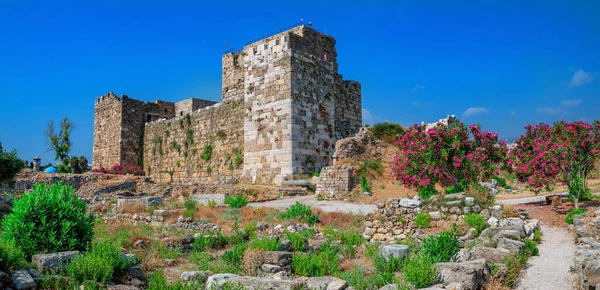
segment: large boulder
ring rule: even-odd
[[[304,277],[298,278],[294,280],[297,283],[305,286],[304,290],[305,289],[316,290],[341,290],[347,288],[347,282],[336,277],[325,276],[323,277],[308,277],[310,278]]]
[[[476,290],[481,288],[487,276],[489,275],[490,271],[489,267],[485,259],[480,259],[476,260],[459,263],[439,263],[435,265],[439,270],[438,274],[436,278],[436,283],[444,284],[455,283],[462,284],[464,290]]]
[[[300,289],[301,285],[297,282],[293,280],[283,280],[268,278],[248,276],[240,276],[236,277],[233,277],[227,281],[232,285],[239,285],[248,290],[285,290]],[[211,289],[207,287],[206,289]]]
[[[12,279],[13,285],[15,289],[20,290],[34,289],[36,285],[34,280],[30,274],[27,270],[16,270],[18,271],[13,271],[12,275]]]
[[[239,277],[239,275],[228,273],[224,273],[226,274],[216,274],[208,277],[208,278],[205,285],[205,289],[211,289],[217,290],[222,288],[224,284],[225,284],[231,280],[232,278]]]
[[[513,254],[517,254],[516,253],[520,254],[524,252],[526,247],[525,243],[518,241],[506,238],[500,238],[499,240],[498,238],[498,243],[497,248],[501,248],[505,249],[509,251]]]
[[[79,254],[79,251],[67,251],[65,252],[60,252],[49,254],[37,254],[32,256],[32,261],[40,272],[44,272],[48,270],[58,271],[67,266],[71,259],[72,259]]]
[[[451,259],[455,262],[462,262],[483,259],[487,261],[493,261],[497,263],[504,263],[504,257],[512,255],[509,250],[500,248],[482,247],[474,247],[473,249],[469,250],[465,248],[462,249]]]

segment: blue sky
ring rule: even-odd
[[[592,121],[600,116],[600,1],[531,1],[545,4],[527,4],[522,1],[494,1],[502,4],[480,4],[476,2],[432,1],[293,1],[227,1],[205,4],[200,1],[51,1],[0,1],[0,140],[8,149],[17,149],[21,157],[29,160],[36,155],[42,155],[44,163],[53,161],[53,153],[46,152],[43,132],[48,120],[59,120],[67,115],[75,124],[72,154],[91,157],[93,137],[93,107],[95,98],[110,91],[146,101],[160,100],[175,101],[191,97],[219,100],[221,84],[221,57],[226,43],[241,48],[247,41],[304,19],[337,39],[339,69],[345,78],[362,82],[363,110],[365,123],[388,121],[409,125],[423,121],[431,122],[453,113],[467,123],[481,123],[484,128],[508,137],[521,135],[523,126],[532,122],[551,122],[562,119]]]

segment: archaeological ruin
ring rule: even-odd
[[[141,165],[148,175],[158,181],[197,182],[218,184],[236,182],[271,184],[306,176],[332,163],[336,140],[355,135],[362,125],[361,106],[361,84],[355,81],[344,80],[338,72],[337,56],[334,38],[306,25],[301,25],[247,45],[240,51],[226,53],[222,57],[222,99],[220,103],[192,98],[175,103],[162,101],[146,102],[110,93],[95,99],[93,167],[121,165]]]

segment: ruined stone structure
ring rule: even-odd
[[[334,38],[319,32],[309,26],[300,25],[291,29],[247,45],[239,52],[222,55],[222,103],[194,99],[174,103],[160,101],[144,102],[131,99],[126,96],[119,98],[111,93],[96,99],[94,135],[93,167],[132,164],[142,164],[148,175],[161,181],[179,181],[221,183],[237,181],[268,184],[294,178],[299,175],[307,174],[331,164],[336,140],[354,135],[362,125],[360,83],[343,79],[338,72],[337,56]]]

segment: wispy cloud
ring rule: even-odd
[[[413,93],[418,91],[421,90],[425,89],[425,86],[421,84],[418,84],[411,90]]]
[[[565,100],[561,101],[561,105],[564,107],[575,107],[579,106],[582,102],[584,100],[580,99],[572,99],[568,100]]]
[[[362,108],[362,117],[363,123],[373,123],[376,119],[377,117],[374,115],[368,110],[364,108]]]
[[[466,109],[462,114],[463,117],[466,117],[478,115],[486,113],[490,111],[486,108],[480,107],[473,107]]]
[[[594,80],[595,76],[595,74],[580,69],[575,71],[574,75],[573,75],[569,84],[570,87],[577,87],[585,84],[590,83]]]
[[[536,112],[540,114],[551,115],[559,115],[569,113],[563,108],[558,108],[547,107],[543,108],[540,108],[536,109]]]

